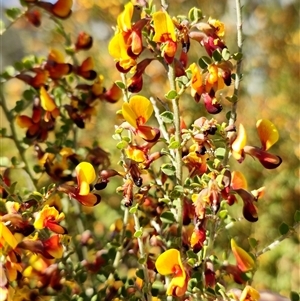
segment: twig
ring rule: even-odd
[[[236,118],[237,103],[240,85],[240,83],[242,75],[242,58],[237,61],[236,73],[235,76],[234,92],[235,100],[233,104],[232,105],[230,117],[229,121],[229,125],[234,125]],[[236,0],[236,8],[237,28],[237,39],[238,53],[242,53],[243,40],[242,37],[242,12],[241,14],[242,9],[241,2],[240,0]]]
[[[282,235],[276,239],[276,240],[266,247],[256,253],[255,256],[257,258],[267,252],[270,251],[276,247],[284,240],[287,238],[288,238],[296,232],[297,227],[299,227],[300,223],[298,222],[291,228],[290,229],[286,234]]]
[[[9,123],[9,125],[11,132],[11,137],[14,142],[19,153],[19,155],[24,165],[24,169],[27,173],[31,179],[36,189],[36,180],[33,175],[29,167],[28,161],[27,160],[25,156],[25,150],[21,145],[19,140],[18,139],[14,121],[14,117],[7,107],[5,98],[3,94],[3,84],[0,90],[0,106],[2,107],[4,114],[6,118]]]

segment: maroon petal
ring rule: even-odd
[[[267,152],[257,147],[249,146],[245,146],[244,151],[246,153],[257,158],[263,166],[267,169],[274,169],[278,167],[282,163],[282,159],[278,156]]]
[[[217,114],[222,111],[222,106],[217,100],[214,95],[214,91],[213,93],[202,93],[205,106],[206,109],[208,113],[213,114]]]
[[[234,191],[241,197],[244,202],[243,210],[243,214],[246,220],[247,220],[250,222],[256,222],[258,219],[257,209],[255,205],[254,206],[254,201],[257,201],[255,197],[250,193],[247,191],[243,189],[235,189]]]

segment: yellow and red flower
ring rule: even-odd
[[[56,118],[59,114],[60,113],[58,108],[54,101],[47,92],[43,85],[40,89],[40,92],[41,106],[45,111],[44,119],[47,123],[48,122],[51,120]]]
[[[128,103],[124,103],[122,107],[122,113],[124,118],[133,128],[133,132],[139,136],[146,141],[151,142],[155,142],[159,139],[160,131],[156,128],[144,125],[148,121],[151,116],[153,112],[153,107],[151,103],[148,99],[144,97],[139,95],[135,95],[130,99]]]
[[[65,184],[60,185],[58,188],[59,191],[66,193],[71,197],[75,199],[85,206],[91,207],[97,205],[101,201],[101,197],[99,194],[95,194],[90,192],[90,186],[95,180],[96,176],[94,168],[90,163],[86,162],[80,162],[76,167],[77,185],[76,187]]]
[[[38,230],[42,229],[47,228],[54,232],[58,234],[63,234],[67,233],[67,230],[59,224],[65,217],[64,213],[59,213],[56,209],[55,207],[49,207],[49,205],[45,205],[42,210],[38,213],[35,219],[34,226]]]
[[[57,259],[62,257],[63,253],[62,236],[58,234],[56,234],[45,240],[37,239],[37,237],[36,236],[30,239],[25,239],[18,244],[17,247],[23,249],[31,251],[32,253],[36,253],[41,254],[44,258],[49,259],[57,258]]]
[[[173,275],[169,285],[167,289],[167,295],[180,297],[184,295],[187,289],[188,277],[182,262],[180,252],[176,249],[169,249],[160,255],[157,259],[155,265],[158,272],[162,275]]]
[[[277,142],[279,138],[278,132],[274,124],[270,120],[262,119],[257,121],[256,125],[258,134],[261,142],[261,148],[254,146],[249,146],[245,144],[247,139],[246,132],[244,126],[240,123],[238,134],[236,138],[233,142],[231,146],[232,152],[233,157],[241,163],[245,159],[245,153],[257,158],[264,167],[268,169],[272,169],[276,168],[281,164],[282,160],[279,156],[272,154],[268,152],[269,148]]]
[[[155,32],[153,39],[154,42],[160,44],[161,49],[161,53],[167,63],[170,64],[172,63],[176,53],[177,49],[177,41],[174,23],[168,13],[160,11],[153,14],[153,24]]]
[[[136,65],[136,58],[140,55],[143,50],[142,39],[142,35],[141,31],[148,21],[147,19],[142,19],[138,21],[133,25],[131,23],[134,7],[131,2],[126,4],[123,12],[118,16],[117,23],[118,24],[116,32],[109,44],[109,52],[112,57],[117,61],[117,67],[120,72],[127,73],[132,67]]]
[[[70,63],[65,63],[65,61],[64,57],[62,53],[56,49],[51,49],[50,54],[49,52],[48,58],[45,65],[45,71],[46,69],[49,73],[49,77],[55,80],[59,79],[68,74],[72,71],[73,67]]]

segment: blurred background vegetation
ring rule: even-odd
[[[300,97],[299,76],[300,56],[299,2],[295,0],[243,0],[243,16],[244,50],[243,71],[244,75],[238,108],[238,122],[242,122],[246,127],[249,145],[259,145],[259,139],[256,133],[255,124],[258,119],[265,118],[270,119],[278,128],[280,135],[280,141],[270,151],[282,157],[283,164],[275,170],[265,170],[258,162],[247,157],[242,166],[231,161],[237,170],[241,170],[246,176],[250,189],[255,189],[266,185],[266,195],[258,202],[259,218],[256,224],[241,223],[233,227],[231,235],[244,234],[245,240],[242,244],[247,248],[247,237],[251,236],[259,240],[259,249],[265,247],[279,236],[278,226],[283,222],[293,226],[293,215],[299,207],[300,196],[299,179],[299,159],[300,153],[299,142],[300,124],[299,101]],[[107,1],[97,0],[74,0],[73,15],[64,22],[65,30],[70,33],[74,41],[80,31],[85,31],[93,36],[94,42],[92,49],[79,55],[79,62],[89,55],[94,58],[97,72],[104,75],[107,88],[115,80],[120,78],[113,61],[108,54],[107,45],[113,33],[117,15],[121,12],[126,1],[116,0]],[[63,50],[64,42],[55,30],[55,24],[44,15],[40,27],[36,28],[21,18],[1,37],[1,70],[30,54],[46,57],[51,47]],[[299,235],[284,241],[275,249],[260,257],[260,267],[254,278],[254,286],[258,289],[271,289],[288,297],[291,290],[300,291],[300,271],[299,266],[300,258]],[[187,0],[169,0],[169,11],[171,15],[185,15],[193,5],[202,9],[204,15],[219,19],[225,23],[226,29],[225,39],[231,52],[236,52],[235,1]],[[97,141],[102,148],[111,153],[111,160],[114,168],[119,158],[112,136],[117,118],[115,112],[121,107],[121,101],[116,104],[99,103],[98,109],[99,113],[87,127],[78,141],[81,146],[91,145],[91,141]],[[121,197],[115,193],[115,186],[111,184],[105,192],[102,203],[90,212],[96,218],[94,225],[101,236],[120,214],[119,206]],[[161,65],[153,63],[147,68],[143,94],[148,97],[153,95],[163,99],[166,73]],[[206,114],[201,105],[195,103],[190,96],[186,95],[182,99],[183,116],[188,126],[194,120]],[[14,106],[15,102],[20,99],[25,86],[20,80],[10,80],[5,85],[5,93],[10,107]],[[1,139],[1,156],[10,158],[17,154],[14,144],[7,139]],[[188,61],[196,61],[204,52],[198,44],[192,43]],[[26,155],[36,164],[33,149],[29,149]],[[13,7],[14,1],[1,1],[2,7]],[[231,108],[224,96],[223,106],[225,112]],[[1,128],[8,124],[1,111]],[[217,120],[225,120],[225,113],[217,115]],[[158,6],[160,1],[154,1]]]

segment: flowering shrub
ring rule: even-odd
[[[36,0],[23,0],[21,9],[11,9],[6,12],[13,19],[24,17],[31,25],[39,27],[45,17],[52,19],[65,43],[65,51],[50,49],[47,57],[22,60],[1,74],[2,86],[16,79],[26,83],[26,88],[20,101],[10,111],[2,91],[1,104],[10,132],[3,128],[1,133],[4,138],[12,139],[19,153],[18,162],[14,157],[10,166],[4,167],[0,182],[2,197],[0,205],[0,233],[1,257],[0,300],[241,300],[260,300],[259,292],[251,283],[258,267],[259,257],[279,242],[293,234],[299,221],[299,211],[295,215],[295,224],[292,228],[285,224],[280,227],[281,236],[268,247],[257,252],[258,241],[252,236],[245,245],[244,237],[235,237],[230,231],[231,227],[243,220],[253,224],[259,220],[259,205],[264,196],[265,187],[248,187],[246,174],[234,167],[251,158],[263,168],[273,170],[282,164],[281,156],[269,150],[279,139],[278,129],[271,121],[258,116],[256,127],[260,143],[248,146],[245,126],[237,121],[243,52],[242,39],[241,5],[237,0],[237,51],[230,50],[225,39],[225,25],[219,20],[204,16],[200,8],[193,8],[179,16],[170,16],[166,3],[154,5],[151,1],[128,2],[117,18],[115,32],[108,45],[108,49],[121,78],[105,88],[103,76],[97,72],[93,57],[87,55],[83,60],[77,55],[93,47],[93,37],[85,32],[78,33],[76,40],[72,41],[60,20],[71,17],[73,1],[59,0],[53,3]],[[118,102],[118,121],[106,130],[116,142],[116,162],[111,163],[110,154],[97,143],[81,147],[78,141],[78,132],[85,131],[96,115],[100,121],[101,113],[97,108],[98,102],[104,102],[109,106]],[[110,194],[118,195],[123,218],[114,220],[109,233],[99,234],[103,225],[90,213],[104,205],[102,200]],[[149,93],[143,79],[147,68],[158,63],[165,69],[166,81],[159,83],[164,90],[164,100]],[[183,97],[198,108],[188,124],[182,113]],[[191,62],[189,56],[190,48],[202,48],[206,54]],[[34,167],[24,153],[34,152]],[[43,184],[44,174],[50,179],[51,184]],[[113,183],[117,183],[116,191],[109,190]],[[223,97],[221,93],[225,88],[229,96]],[[22,186],[18,183],[23,177],[26,183]],[[227,237],[226,241],[219,241],[220,236]],[[232,106],[228,113],[223,107]],[[297,292],[290,295],[298,300]],[[240,294],[231,288],[240,288]]]

